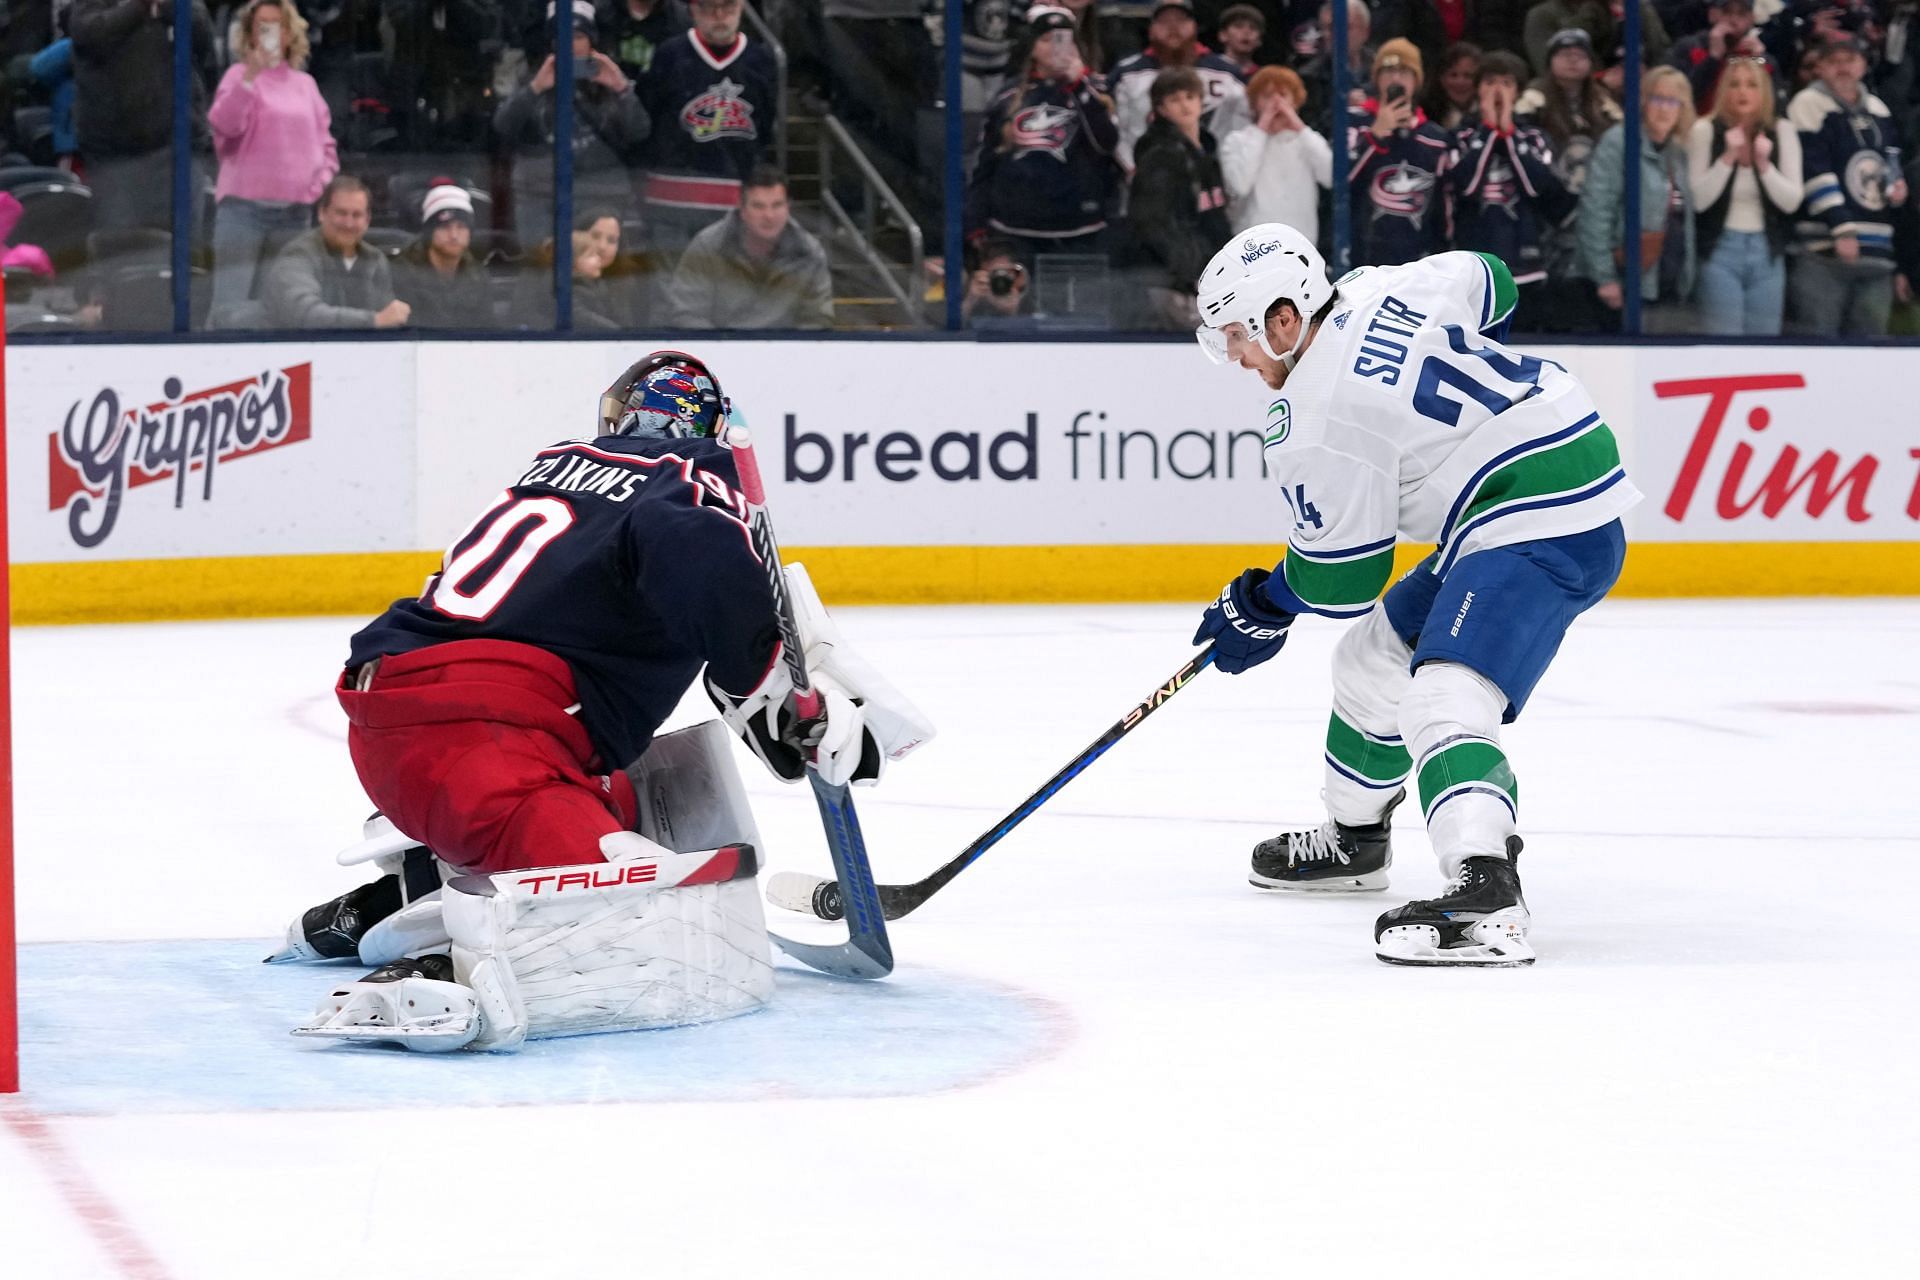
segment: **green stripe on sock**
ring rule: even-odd
[[[1281,564],[1287,586],[1302,600],[1311,605],[1326,607],[1350,607],[1367,603],[1377,598],[1392,575],[1393,551],[1389,549],[1374,554],[1351,560],[1328,563],[1289,553]]]
[[[1452,744],[1433,755],[1419,768],[1418,785],[1423,811],[1429,811],[1437,798],[1453,787],[1470,782],[1484,782],[1506,793],[1518,805],[1517,781],[1506,757],[1497,745],[1480,739],[1469,739]]]
[[[1464,525],[1488,509],[1503,503],[1578,490],[1599,480],[1620,466],[1617,441],[1603,422],[1592,429],[1551,448],[1521,457],[1494,472],[1483,481],[1453,527]]]
[[[1517,288],[1509,269],[1502,259],[1492,254],[1482,252],[1477,254],[1486,264],[1492,280],[1493,296],[1489,326],[1500,321],[1510,314],[1517,301]]]
[[[1347,723],[1336,712],[1330,717],[1326,740],[1326,750],[1330,756],[1351,771],[1371,781],[1385,784],[1397,782],[1411,771],[1411,756],[1404,747],[1375,742]]]

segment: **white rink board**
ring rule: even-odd
[[[596,393],[636,355],[636,344],[609,342],[353,343],[27,347],[9,352],[10,497],[15,558],[21,562],[424,550],[441,547],[538,447],[592,431]],[[1269,394],[1245,373],[1211,366],[1188,345],[927,342],[698,342],[753,426],[787,545],[811,547],[953,547],[1274,543],[1283,526],[1261,481],[1258,436]],[[1591,388],[1647,501],[1629,519],[1629,535],[1644,542],[1908,541],[1920,534],[1920,431],[1898,397],[1916,356],[1905,350],[1691,347],[1530,348],[1570,366]],[[229,437],[208,490],[204,440],[179,425],[181,397],[304,368],[312,404],[305,438],[267,450]],[[150,405],[152,424],[115,434],[105,424],[116,404],[123,415]],[[128,481],[105,538],[97,538],[113,490]],[[147,469],[109,445],[147,442]],[[77,446],[92,471],[66,460]]]

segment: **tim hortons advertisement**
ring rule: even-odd
[[[411,549],[413,542],[413,369],[405,349],[318,345],[29,348],[9,351],[8,407],[11,527],[18,559],[45,561]]]
[[[1651,348],[1638,353],[1635,480],[1648,496],[1636,515],[1638,537],[1651,540],[1811,541],[1920,539],[1920,421],[1909,386],[1916,357],[1909,352],[1807,348],[1719,348]]]

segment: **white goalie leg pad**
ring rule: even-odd
[[[1385,776],[1383,761],[1406,752],[1401,738],[1400,706],[1410,686],[1411,650],[1392,628],[1384,608],[1378,604],[1344,633],[1336,644],[1332,664],[1332,715],[1367,741],[1367,758],[1374,766],[1365,773],[1336,761],[1330,748],[1326,754],[1324,796],[1331,817],[1350,825],[1366,825],[1379,821],[1401,784]]]
[[[526,1039],[700,1023],[749,1013],[765,1005],[773,993],[772,958],[749,850],[727,849],[705,853],[665,854],[609,863],[456,878],[444,890],[444,917],[452,937],[455,975],[474,991],[484,1024],[473,1048],[510,1050]],[[644,837],[621,832],[602,841],[610,856],[644,848]]]
[[[295,1036],[369,1043],[391,1042],[421,1052],[443,1052],[459,1049],[474,1041],[483,1024],[476,992],[459,983],[415,977],[389,981],[356,981],[333,990],[320,1004],[312,1020],[294,1029]]]

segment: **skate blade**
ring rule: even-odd
[[[1250,871],[1248,878],[1250,884],[1260,889],[1285,893],[1317,894],[1357,893],[1382,891],[1389,887],[1388,873],[1384,870],[1356,876],[1331,878],[1317,881],[1290,881],[1267,878]]]
[[[1534,964],[1536,956],[1525,937],[1524,926],[1506,922],[1483,923],[1472,926],[1473,940],[1450,947],[1439,946],[1439,931],[1427,925],[1400,926],[1386,930],[1379,938],[1376,947],[1376,957],[1387,964],[1414,967],[1521,967]]]

